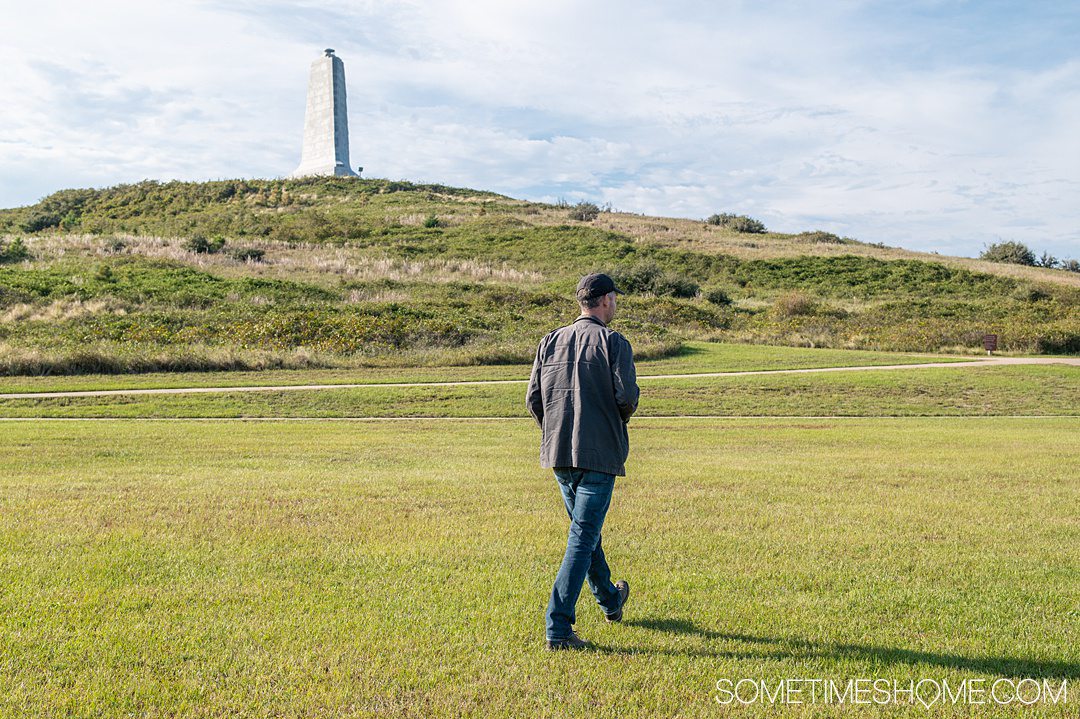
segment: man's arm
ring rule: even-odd
[[[616,403],[623,421],[627,422],[637,409],[639,398],[639,389],[636,382],[636,370],[633,359],[632,348],[629,342],[620,335],[615,335],[611,355],[611,369]]]
[[[526,395],[526,404],[529,411],[539,426],[542,428],[544,409],[541,387],[542,359],[542,351],[544,343],[542,340],[538,346]]]

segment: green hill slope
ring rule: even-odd
[[[982,334],[997,333],[1006,352],[1080,353],[1080,274],[996,265],[865,244],[820,233],[747,235],[699,222],[604,212],[589,221],[572,220],[567,209],[472,190],[380,180],[322,179],[141,183],[98,190],[63,190],[32,206],[0,211],[4,264],[0,264],[0,373],[55,373],[392,364],[528,362],[538,337],[577,314],[570,300],[575,282],[584,271],[605,270],[631,290],[615,323],[643,356],[671,353],[689,338],[807,346],[909,351],[979,352]]]

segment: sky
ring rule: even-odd
[[[777,231],[826,230],[868,242],[973,257],[989,244],[1012,239],[1061,258],[1080,258],[1080,3],[946,0],[775,2],[593,0],[221,1],[96,0],[92,3],[0,0],[0,207],[23,206],[59,189],[131,182],[285,176],[299,164],[308,66],[331,46],[346,65],[352,163],[367,176],[464,186],[537,201],[586,200],[630,212],[695,219],[723,211],[751,215]]]

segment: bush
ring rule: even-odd
[[[818,308],[818,302],[808,295],[797,291],[792,291],[780,295],[775,298],[773,306],[774,312],[781,317],[791,317],[805,315],[814,315]]]
[[[1052,298],[1052,294],[1043,289],[1032,286],[1020,286],[1013,292],[1012,296],[1017,300],[1024,302],[1037,302],[1047,300]]]
[[[29,250],[23,242],[22,238],[16,238],[5,246],[0,245],[0,264],[19,262],[32,258]]]
[[[832,233],[818,230],[814,231],[803,232],[796,235],[796,239],[805,240],[810,242],[828,244],[846,244],[851,241]]]
[[[1031,266],[1036,266],[1036,258],[1034,252],[1022,243],[1013,241],[990,244],[980,255],[980,259],[993,262],[1004,263],[1010,263]]]
[[[234,259],[243,262],[261,262],[265,254],[264,250],[256,248],[236,248],[231,253]]]
[[[76,228],[79,223],[79,216],[73,211],[69,211],[61,220],[58,226],[63,230],[70,231]]]
[[[655,261],[647,261],[630,266],[618,268],[609,273],[619,288],[628,293],[637,293],[688,298],[696,296],[700,290],[699,285],[687,277],[662,269]]]
[[[675,297],[684,298],[692,298],[697,296],[700,290],[699,284],[688,278],[674,273],[665,273],[663,286],[665,290]]]
[[[1080,333],[1053,333],[1048,336],[1037,338],[1035,350],[1039,353],[1054,354],[1073,354],[1080,353]]]
[[[209,239],[202,235],[195,235],[184,244],[186,250],[199,254],[210,254],[219,252],[224,246],[226,241],[223,237],[219,236]]]
[[[596,220],[600,213],[600,208],[593,203],[587,202],[580,202],[569,209],[568,217],[573,220],[586,221]]]
[[[726,228],[741,233],[756,233],[758,234],[767,232],[765,225],[761,222],[748,216],[726,213],[712,214],[706,221],[709,224]]]
[[[725,289],[718,287],[714,287],[703,290],[703,295],[707,302],[721,306],[728,306],[732,304],[732,299]]]
[[[441,226],[441,223],[438,217],[434,214],[429,214],[422,225],[426,228],[437,228]]]
[[[97,196],[98,191],[83,189],[72,189],[59,191],[41,200],[32,208],[20,224],[24,232],[35,232],[56,227],[69,230],[80,224],[83,208],[89,201]]]
[[[33,209],[21,224],[21,229],[26,232],[32,233],[58,226],[62,220],[62,216],[53,211],[45,209]]]
[[[1058,266],[1059,260],[1055,257],[1044,251],[1040,259],[1037,264],[1042,267],[1047,268],[1054,268]]]
[[[1072,259],[1068,259],[1061,262],[1061,269],[1068,271],[1075,272],[1080,272],[1080,260]]]

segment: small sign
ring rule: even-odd
[[[983,336],[983,345],[987,352],[989,354],[997,349],[997,340],[998,338],[996,334],[987,334]]]

